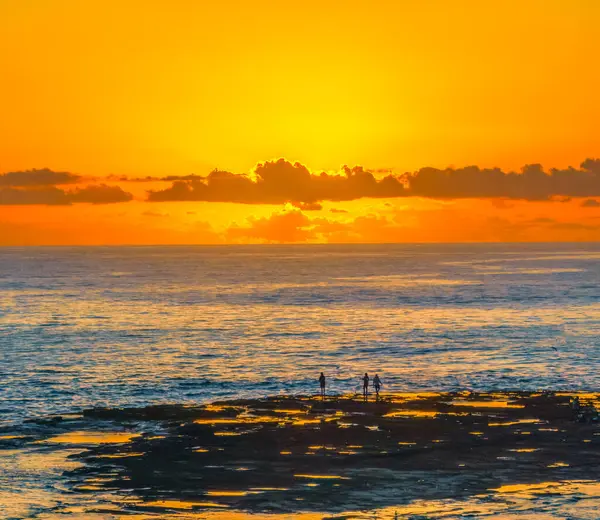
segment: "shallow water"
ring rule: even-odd
[[[525,389],[595,390],[599,387],[600,277],[600,244],[497,244],[489,245],[280,246],[89,248],[0,248],[0,426],[14,428],[27,418],[78,411],[89,406],[138,406],[159,402],[203,402],[232,397],[314,392],[319,371],[325,371],[332,393],[357,390],[362,372],[379,372],[387,391]],[[22,498],[31,488],[42,501],[55,502],[54,473],[16,471],[31,454],[17,452],[0,457],[0,503],[6,502],[6,493]],[[538,504],[541,518],[580,518],[596,518],[576,515],[569,500],[544,493],[527,497],[495,492],[491,504],[518,516],[522,502]],[[454,507],[483,507],[480,497],[466,504],[425,504],[440,512],[412,513],[441,518],[460,517],[463,513],[451,513]],[[574,491],[582,515],[587,503],[599,505],[593,493]]]

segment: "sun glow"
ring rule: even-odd
[[[600,148],[595,122],[600,118],[600,104],[593,102],[600,87],[600,70],[589,66],[600,50],[594,31],[600,21],[598,2],[565,3],[553,0],[433,3],[434,7],[412,2],[306,1],[302,3],[226,0],[220,2],[156,1],[5,0],[0,9],[0,65],[7,80],[0,85],[0,174],[46,168],[79,176],[75,185],[15,185],[0,177],[0,244],[161,244],[533,241],[587,241],[600,239],[600,229],[593,219],[599,202],[584,195],[534,198],[445,194],[387,198],[369,191],[372,182],[351,181],[367,191],[348,195],[347,187],[314,200],[294,200],[294,181],[288,195],[269,201],[178,198],[148,204],[148,192],[169,190],[172,176],[206,176],[215,169],[250,178],[258,163],[284,157],[319,173],[339,175],[341,165],[360,165],[378,180],[424,167],[477,166],[519,172],[524,165],[541,162],[548,168],[576,167]]]

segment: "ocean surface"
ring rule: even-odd
[[[531,389],[597,389],[600,385],[600,244],[490,244],[482,245],[359,245],[319,246],[145,247],[0,248],[0,417],[3,422],[100,405],[142,405],[154,402],[201,402],[227,397],[316,392],[320,370],[328,376],[330,392],[356,391],[363,372],[379,373],[386,390]]]
[[[331,393],[355,392],[364,372],[380,374],[385,391],[526,389],[597,390],[600,385],[600,244],[466,244],[460,245],[377,245],[0,248],[0,426],[17,425],[29,419],[96,406],[132,406],[153,403],[205,402],[226,398],[317,392],[319,371],[325,372]],[[7,477],[8,466],[0,460],[0,486],[13,487],[36,479],[20,473]]]

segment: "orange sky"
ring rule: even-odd
[[[66,192],[105,183],[132,194],[133,201],[89,204],[100,194],[69,195],[69,205],[14,204],[15,196],[32,187],[0,185],[0,244],[207,243],[240,242],[583,240],[600,240],[600,209],[593,204],[597,193],[588,191],[565,202],[564,189],[550,202],[523,200],[518,197],[454,195],[440,199],[430,194],[373,198],[363,194],[349,200],[318,199],[321,210],[297,209],[283,199],[275,204],[208,202],[202,200],[147,202],[147,190],[168,190],[171,181],[126,182],[108,178],[208,174],[213,168],[248,175],[259,162],[282,156],[301,163],[315,172],[337,173],[344,164],[372,169],[377,180],[386,175],[384,168],[398,174],[428,166],[440,168],[474,165],[516,172],[531,162],[562,169],[600,155],[600,95],[599,41],[600,3],[596,0],[526,0],[320,1],[286,2],[276,1],[118,0],[0,0],[0,173],[46,168],[81,175],[74,184],[56,186]]]

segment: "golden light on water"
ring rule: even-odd
[[[227,508],[227,505],[221,504],[215,502],[197,501],[164,500],[153,501],[143,502],[143,507],[154,507],[158,508],[190,510],[194,508]]]
[[[134,434],[119,432],[99,432],[81,431],[77,432],[70,432],[54,436],[42,441],[46,443],[67,444],[75,445],[80,444],[84,445],[95,444],[113,444],[128,443],[133,439],[139,436],[138,434]]]

